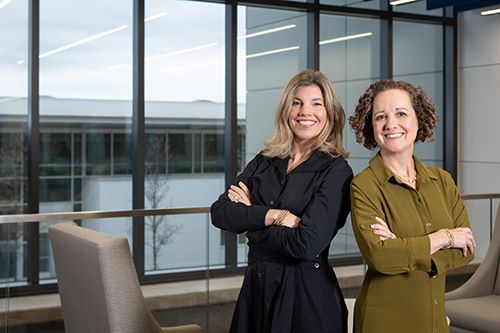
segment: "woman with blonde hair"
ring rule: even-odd
[[[336,277],[328,261],[329,246],[337,231],[344,226],[349,210],[349,185],[352,178],[352,171],[346,161],[347,153],[343,147],[342,136],[345,114],[331,82],[321,71],[305,70],[292,77],[285,88],[277,109],[275,132],[263,151],[252,160],[229,188],[211,207],[212,222],[216,227],[236,233],[246,233],[249,247],[247,268],[229,332],[248,333],[272,332],[281,333],[297,332],[334,333],[345,333],[347,329],[347,310]]]

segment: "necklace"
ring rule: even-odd
[[[397,178],[407,183],[411,183],[410,184],[415,182],[417,178],[417,175],[415,175],[412,179],[408,179],[400,176],[398,175],[396,175]]]

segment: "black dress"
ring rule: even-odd
[[[287,159],[267,158],[259,153],[236,179],[234,184],[243,181],[251,191],[252,206],[230,202],[226,191],[211,207],[212,222],[216,227],[236,233],[247,232],[249,251],[247,268],[230,329],[231,333],[258,333],[262,332],[285,333],[291,332],[304,333],[347,333],[347,309],[335,275],[327,260],[330,243],[339,229],[343,227],[350,208],[349,187],[353,171],[342,157],[335,158],[317,150],[305,161],[287,174]],[[296,229],[280,226],[266,227],[264,223],[265,215],[270,208],[287,209],[302,220]]]

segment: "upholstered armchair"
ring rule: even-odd
[[[500,225],[500,204],[497,213],[493,236],[489,247],[483,261],[469,280],[462,286],[446,294],[446,311],[447,315],[450,319],[450,327],[451,333],[496,333],[500,332]]]
[[[54,256],[63,316],[66,333],[203,333],[202,329],[197,325],[188,325],[166,328],[161,328],[146,306],[136,273],[127,239],[122,237],[117,237],[80,227],[73,223],[62,223],[49,227],[49,237],[51,241]]]

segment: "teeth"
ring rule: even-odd
[[[404,135],[401,133],[397,133],[395,134],[386,134],[385,137],[390,138],[398,138]]]
[[[310,126],[316,123],[314,122],[316,121],[306,120],[301,120],[297,122],[302,125]]]

